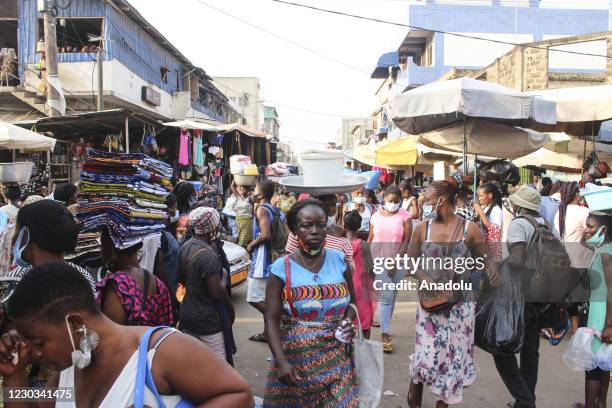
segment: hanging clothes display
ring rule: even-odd
[[[194,136],[194,155],[193,164],[196,166],[203,167],[204,165],[203,144],[201,132],[197,132],[199,133]]]
[[[185,166],[189,164],[189,135],[187,131],[181,130],[179,144],[179,164]]]

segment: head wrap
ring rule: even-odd
[[[220,217],[218,212],[216,209],[209,207],[200,207],[191,211],[189,215],[189,226],[193,228],[196,234],[201,235],[209,234],[217,229],[220,225]]]
[[[23,202],[22,207],[40,201],[44,199],[45,198],[39,195],[30,195],[32,196],[28,196]]]

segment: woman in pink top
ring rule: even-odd
[[[373,214],[370,221],[370,233],[368,241],[373,243],[372,248],[372,255],[374,259],[374,265],[380,267],[385,264],[376,258],[390,258],[395,259],[398,254],[402,256],[406,253],[412,232],[411,216],[407,211],[401,208],[402,193],[397,186],[391,185],[384,191],[384,205],[382,210]],[[397,290],[386,289],[389,283],[396,283],[402,280],[406,271],[394,267],[386,270],[375,269],[376,279],[375,287],[379,292],[379,315],[382,333],[383,348],[385,352],[392,352],[392,346],[390,332],[390,323],[394,309],[397,294]]]

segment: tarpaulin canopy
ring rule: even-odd
[[[416,140],[413,138],[401,138],[392,141],[381,147],[376,150],[376,161],[377,165],[382,167],[389,166],[404,166],[413,165],[417,163],[418,154],[416,146]]]
[[[394,51],[383,54],[378,60],[376,67],[371,76],[371,78],[376,79],[386,79],[389,75],[388,67],[394,67],[399,65],[399,56],[398,52]]]
[[[0,121],[0,148],[5,149],[20,149],[30,151],[51,151],[55,148],[56,139],[48,137],[32,131],[16,126],[4,121]]]
[[[555,102],[556,108],[557,124],[537,127],[542,130],[564,132],[577,136],[597,136],[604,121],[612,120],[612,85],[599,85],[595,86],[589,86],[531,91],[530,94],[547,101]],[[600,140],[605,140],[606,132]]]
[[[518,158],[538,150],[550,141],[549,135],[535,131],[484,120],[469,119],[464,123],[454,123],[445,127],[422,134],[418,141],[426,146],[442,150],[447,150],[457,152],[463,152],[464,146],[464,136],[467,136],[467,153],[500,158]]]
[[[223,133],[230,133],[234,131],[237,131],[251,137],[258,138],[264,138],[266,137],[265,133],[259,131],[243,125],[236,123],[226,124],[220,126],[224,129]]]
[[[513,125],[519,125],[526,126],[534,123],[556,124],[555,103],[496,84],[469,78],[461,78],[454,80],[434,82],[408,91],[396,97],[393,107],[392,118],[399,128],[408,133],[416,135],[443,127],[455,122],[462,121],[465,117],[478,118],[484,118]]]
[[[192,120],[180,120],[182,121],[168,122],[163,124],[166,126],[173,127],[177,127],[183,129],[200,130],[214,132],[222,132],[225,130],[222,127],[204,122]]]

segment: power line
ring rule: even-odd
[[[342,118],[349,117],[358,117],[361,115],[344,115],[325,112],[319,112],[284,104],[279,102],[268,99],[265,99],[265,103],[266,102],[283,107],[294,110],[312,114],[317,115],[325,116]],[[212,81],[216,83],[221,86],[226,88],[237,94],[241,94],[245,93],[255,98],[258,96],[247,92],[238,91],[219,81],[213,78]]]
[[[431,29],[423,27],[416,26],[374,18],[338,11],[320,8],[319,7],[282,0],[271,0],[271,1],[287,5],[309,9],[325,13],[343,16],[368,21],[418,30],[428,31],[436,33],[452,35],[458,37],[484,41],[501,44],[515,46],[519,46],[549,51],[559,52],[584,56],[599,57],[608,59],[612,59],[611,56],[587,53],[575,51],[555,49],[533,45],[516,43],[500,40],[491,39],[469,35],[458,33],[447,32],[442,30]]]
[[[300,48],[320,57],[331,61],[361,73],[370,74],[370,72],[357,67],[353,66],[333,57],[324,54],[320,52],[279,35],[275,33],[254,24],[250,22],[211,5],[201,0],[195,0],[199,3],[207,7],[249,26],[276,38]]]

